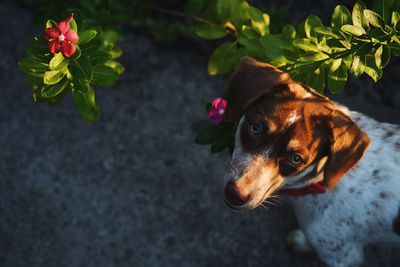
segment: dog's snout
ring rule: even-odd
[[[250,196],[248,194],[244,194],[240,192],[240,191],[237,187],[236,183],[232,181],[228,182],[228,183],[225,188],[225,200],[229,206],[241,206],[247,203],[248,200]]]

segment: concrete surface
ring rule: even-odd
[[[128,32],[122,46],[125,52],[122,60],[127,70],[116,87],[96,89],[97,97],[103,112],[100,121],[93,125],[86,124],[75,111],[69,96],[57,107],[31,103],[31,87],[23,83],[23,77],[15,62],[24,55],[23,46],[33,35],[30,11],[13,4],[0,4],[0,27],[2,34],[0,40],[0,177],[0,267],[97,267],[188,266],[192,267],[285,266],[323,266],[314,255],[297,256],[287,248],[284,241],[286,233],[295,228],[297,223],[290,208],[283,200],[280,206],[243,213],[236,213],[229,210],[222,201],[221,177],[229,159],[227,154],[211,155],[207,147],[195,146],[193,139],[196,131],[206,124],[203,103],[218,96],[226,86],[225,77],[211,78],[206,73],[207,55],[197,52],[182,52],[166,49],[141,36]],[[365,79],[350,82],[352,97],[338,96],[384,120],[399,121],[399,111],[380,106],[380,95],[367,101],[360,101],[363,90],[372,90],[373,83]],[[363,267],[382,266],[400,266],[399,250],[372,247],[367,250],[367,260]],[[384,82],[393,88],[397,87],[394,79]]]

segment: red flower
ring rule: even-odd
[[[227,105],[227,101],[222,98],[216,98],[212,103],[212,108],[209,110],[208,115],[208,116],[213,124],[220,124],[222,123],[224,119],[224,115]]]
[[[55,54],[61,51],[62,55],[67,58],[70,58],[74,54],[76,50],[76,46],[73,44],[78,42],[79,37],[75,31],[71,29],[69,23],[72,19],[74,15],[70,15],[67,19],[58,23],[56,27],[51,27],[46,29],[45,35],[45,39],[48,40],[48,46],[51,53]]]

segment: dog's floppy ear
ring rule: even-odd
[[[348,117],[340,111],[334,111],[328,127],[331,129],[331,139],[330,150],[324,171],[324,179],[323,181],[325,185],[330,188],[334,187],[339,181],[341,177],[355,165],[362,157],[368,148],[370,143],[368,135],[358,128],[358,126]]]
[[[248,107],[262,96],[270,91],[274,86],[287,83],[291,80],[288,74],[281,71],[275,67],[267,63],[259,62],[252,58],[248,57],[243,57],[239,67],[230,79],[227,97],[227,108],[225,114],[225,121],[237,121]]]

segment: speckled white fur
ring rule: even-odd
[[[368,134],[371,140],[371,146],[357,165],[344,175],[336,187],[323,194],[309,195],[298,197],[289,197],[294,207],[301,229],[288,237],[288,241],[298,250],[307,250],[311,247],[316,251],[321,259],[330,267],[342,267],[357,266],[363,262],[363,247],[370,243],[388,243],[400,245],[400,236],[393,232],[393,220],[399,215],[400,199],[400,126],[384,123],[380,123],[360,113],[347,111],[347,112],[360,128]],[[243,152],[240,143],[240,135],[239,130],[236,135],[236,146],[233,156],[232,163],[233,169],[239,169],[251,161],[254,156]],[[240,171],[236,176],[229,176],[239,178]],[[238,130],[243,122],[242,117]]]
[[[393,220],[399,215],[400,197],[400,127],[392,124],[380,123],[357,112],[350,112],[350,115],[360,128],[368,134],[371,140],[371,146],[359,163],[344,176],[336,187],[324,194],[310,195],[299,197],[290,197],[301,228],[307,238],[308,242],[316,251],[322,260],[330,267],[338,267],[357,266],[363,262],[363,247],[370,243],[388,243],[400,245],[400,236],[393,233]]]

